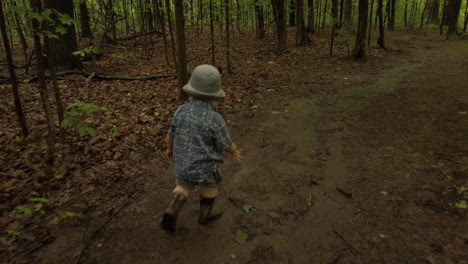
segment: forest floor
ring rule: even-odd
[[[243,151],[244,161],[239,167],[228,160],[222,170],[225,178],[215,206],[224,209],[224,217],[206,226],[197,225],[198,196],[195,191],[181,213],[177,234],[168,234],[159,228],[158,220],[170,201],[174,178],[171,168],[163,159],[162,137],[176,104],[168,96],[135,98],[123,83],[103,84],[98,88],[112,89],[116,97],[107,99],[121,102],[115,123],[122,127],[134,120],[135,132],[124,137],[110,136],[82,143],[80,150],[87,158],[56,166],[65,170],[65,179],[48,180],[55,188],[41,193],[38,186],[32,195],[49,197],[55,204],[44,208],[59,212],[74,211],[74,217],[62,217],[60,223],[41,231],[13,238],[4,236],[0,242],[4,248],[0,261],[24,263],[168,263],[468,263],[468,234],[466,230],[466,208],[468,176],[468,161],[466,136],[468,45],[466,40],[445,41],[433,33],[401,31],[389,33],[387,37],[393,51],[377,51],[366,63],[318,56],[306,50],[280,58],[263,57],[264,64],[256,75],[243,87],[249,87],[249,94],[235,93],[224,106],[233,139]],[[9,230],[38,226],[38,220],[10,220],[12,207],[27,201],[10,198],[23,190],[11,190],[15,183],[9,178],[3,184],[3,200],[12,204],[2,207],[2,225]],[[142,116],[129,117],[124,115],[135,107],[147,106],[148,100],[173,103],[173,107],[141,110]],[[236,74],[223,77],[223,83],[242,82]],[[105,144],[122,148],[97,155]],[[152,152],[141,151],[152,140],[159,142]],[[246,241],[234,242],[233,235],[248,234]],[[13,164],[8,172],[22,170],[5,157],[4,164]],[[154,126],[153,116],[157,111],[163,120]],[[125,161],[131,168],[115,169]],[[44,181],[36,178],[29,183],[34,186]],[[256,210],[247,213],[245,205]],[[143,84],[141,89],[150,89],[150,85]],[[36,216],[43,222],[47,216]],[[95,169],[101,161],[105,166]],[[93,90],[91,96],[100,97]],[[273,72],[267,67],[277,67]]]

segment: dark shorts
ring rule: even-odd
[[[216,172],[209,176],[208,178],[201,182],[195,182],[182,179],[178,178],[176,178],[176,185],[179,185],[186,188],[190,190],[194,189],[197,186],[206,187],[217,188],[222,181],[222,176],[220,172],[216,170]]]

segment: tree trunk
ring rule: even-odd
[[[307,32],[310,33],[315,33],[315,24],[314,5],[314,0],[308,0],[308,15]]]
[[[372,0],[371,2],[370,13],[369,11],[370,15],[369,20],[368,35],[368,39],[367,44],[369,47],[371,43],[371,33],[373,14],[374,0]]]
[[[404,23],[405,29],[408,25],[408,19],[407,15],[408,5],[408,1],[410,0],[405,0],[404,15]]]
[[[429,0],[426,0],[426,2],[424,6],[424,8],[422,12],[421,17],[420,25],[419,29],[422,29],[424,20],[424,16],[427,8],[428,6]]]
[[[176,52],[175,42],[173,33],[173,29],[171,17],[171,13],[170,0],[165,0],[166,10],[167,14],[168,24],[170,34],[171,42],[172,54],[175,67],[178,69],[178,65],[177,61]]]
[[[356,42],[354,52],[354,57],[356,60],[359,59],[365,59],[366,55],[366,36],[367,32],[368,6],[368,0],[359,0],[359,9],[358,24],[356,38]]]
[[[158,23],[160,24],[163,37],[164,52],[165,52],[166,65],[170,66],[168,50],[168,46],[167,35],[165,25],[165,20],[162,9],[163,8],[161,0],[155,0],[155,4],[154,9],[155,7],[156,17],[157,17],[159,21]]]
[[[209,5],[210,26],[210,31],[211,49],[211,62],[214,67],[216,65],[215,58],[215,50],[216,50],[214,38],[214,20],[213,9],[213,5],[212,1],[214,0],[210,0]]]
[[[450,10],[449,17],[449,25],[446,35],[447,33],[447,38],[450,38],[453,34],[457,34],[458,23],[460,10],[461,8],[461,0],[449,0],[449,7],[450,5],[449,12]]]
[[[81,0],[79,4],[80,13],[81,29],[81,36],[84,37],[88,38],[92,38],[92,33],[90,25],[90,19],[88,9],[86,5],[86,0]]]
[[[117,34],[116,23],[115,14],[113,6],[113,0],[109,0],[108,3],[107,7],[108,7],[106,12],[109,12],[110,22],[112,37],[112,41],[116,42],[115,41],[117,40]]]
[[[324,8],[323,11],[322,26],[322,33],[326,32],[325,31],[326,23],[326,13],[328,6],[327,7],[328,1],[329,0],[325,0]]]
[[[12,88],[13,97],[15,106],[15,111],[18,118],[19,123],[24,139],[28,136],[29,132],[27,127],[25,118],[23,113],[21,101],[19,96],[18,85],[17,79],[14,67],[12,55],[6,29],[5,19],[3,8],[3,6],[0,2],[0,28],[3,41],[8,68],[10,76],[10,81]]]
[[[57,66],[61,68],[70,68],[81,67],[81,64],[77,57],[72,54],[74,52],[78,49],[77,44],[76,38],[75,29],[74,25],[63,25],[67,32],[57,38],[51,38],[49,42],[48,53],[54,56],[54,60]],[[45,0],[44,4],[45,8],[55,9],[59,12],[67,15],[74,20],[73,4],[73,0]],[[54,15],[54,20],[58,23],[60,23],[57,17]]]
[[[12,11],[13,12],[11,12],[14,19],[16,29],[19,37],[23,52],[23,56],[25,57],[25,61],[28,61],[28,44],[26,40],[25,36],[23,32],[21,20],[19,18],[17,13]],[[11,4],[13,7],[17,7],[14,1],[15,0],[11,1]]]
[[[467,26],[468,22],[468,0],[467,1],[467,2],[465,6],[465,14],[464,27],[463,32],[466,33]]]
[[[333,47],[334,43],[335,33],[337,27],[338,19],[338,0],[332,0],[332,15],[333,23],[331,33],[330,52],[330,56],[334,55],[333,54]]]
[[[187,93],[183,92],[182,87],[188,82],[187,65],[186,51],[185,28],[185,24],[184,11],[183,0],[175,0],[175,21],[177,40],[178,67],[177,68],[178,81],[179,91],[179,100],[185,100],[188,98]]]
[[[344,22],[347,24],[351,24],[352,22],[352,0],[345,0],[344,9]]]
[[[271,0],[276,27],[276,31],[278,39],[277,46],[277,53],[281,53],[285,51],[287,47],[287,33],[286,29],[285,10],[285,1],[283,0]]]
[[[297,0],[290,0],[290,7],[289,26],[292,27],[296,25],[296,10],[295,1]]]
[[[39,23],[36,19],[32,19],[32,23],[34,39],[34,47],[36,56],[36,60],[38,65],[39,89],[40,96],[46,117],[48,127],[47,144],[46,163],[52,163],[54,159],[55,145],[55,128],[54,121],[53,117],[52,110],[46,85],[45,76],[45,70],[44,72],[45,65],[42,46],[41,41],[39,37],[36,33],[41,31]],[[30,0],[33,11],[37,13],[42,13],[42,4],[40,0]]]
[[[429,15],[430,18],[429,19],[430,23],[435,24],[439,24],[440,21],[439,18],[440,0],[433,0],[430,14]]]
[[[303,9],[304,4],[304,0],[297,0],[296,5],[296,46],[303,46],[309,44],[309,40],[307,34],[305,26],[304,15],[304,7]]]
[[[395,25],[396,7],[396,0],[389,0],[390,2],[390,10],[389,19],[389,30],[395,31]]]
[[[230,43],[230,17],[229,0],[225,0],[225,22],[226,42],[226,53],[227,67],[227,71],[228,73],[232,73],[231,59],[230,50],[231,50]]]
[[[383,12],[383,0],[378,0],[377,17],[378,15],[379,25],[379,36],[377,42],[380,48],[385,49],[386,49],[384,33],[384,29]]]
[[[258,0],[255,0],[255,9],[257,25],[257,38],[262,39],[266,38],[265,37],[265,26],[264,17],[263,6],[258,3]]]

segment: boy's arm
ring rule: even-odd
[[[233,143],[224,151],[230,154],[234,162],[239,163],[243,160],[241,153],[237,148],[237,146]]]
[[[172,160],[173,156],[173,144],[174,140],[173,137],[168,134],[166,137],[166,141],[167,147],[166,155],[167,159]]]

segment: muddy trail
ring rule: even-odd
[[[91,221],[86,225],[62,227],[56,231],[54,241],[35,254],[44,263],[432,263],[468,263],[468,235],[466,231],[466,212],[460,208],[467,182],[466,112],[467,108],[466,87],[468,80],[468,41],[446,41],[423,33],[399,32],[388,37],[397,57],[382,71],[371,69],[356,76],[340,76],[331,82],[316,82],[307,70],[308,58],[303,59],[304,68],[285,89],[292,90],[289,96],[273,100],[259,115],[244,120],[232,128],[232,136],[244,153],[245,162],[240,166],[233,166],[229,160],[223,168],[224,180],[215,206],[224,209],[224,216],[218,221],[205,226],[198,225],[198,192],[193,193],[181,214],[177,235],[167,234],[159,228],[158,220],[169,202],[174,181],[171,169],[160,169],[155,164],[148,174],[143,189],[125,203],[117,205],[107,220]],[[231,237],[239,231],[249,235],[244,243],[236,243]],[[256,209],[249,213],[244,210],[246,204]]]

